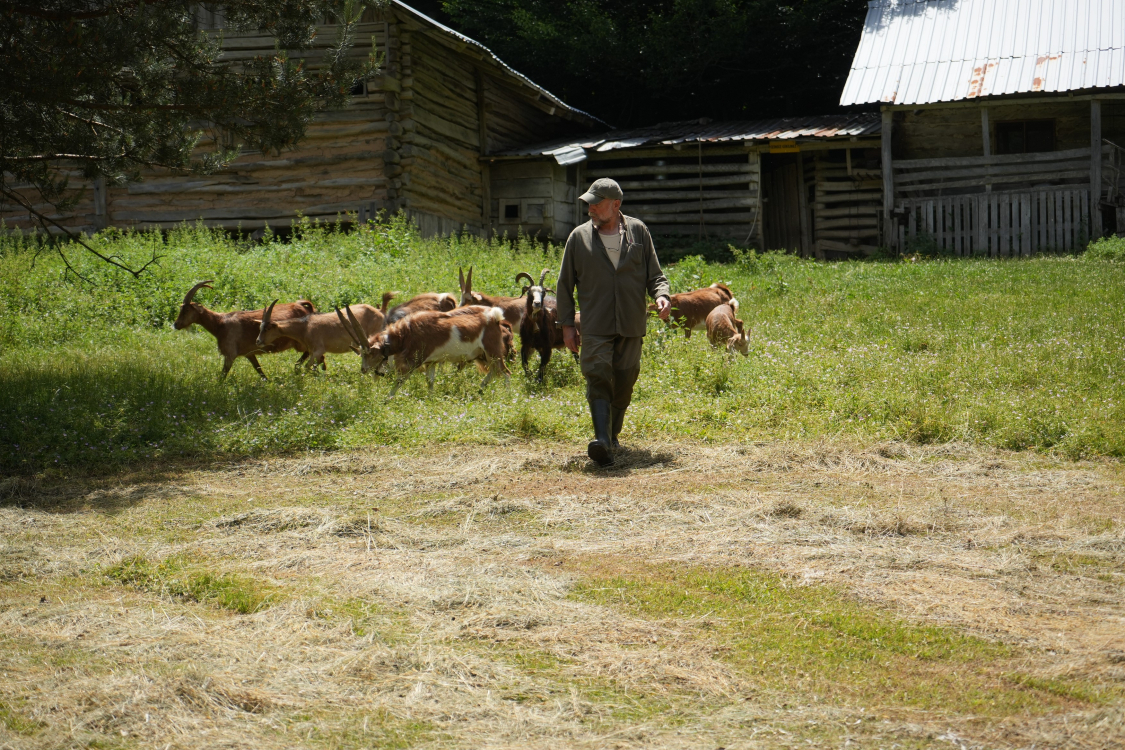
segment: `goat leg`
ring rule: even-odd
[[[546,370],[552,355],[552,351],[550,347],[546,347],[539,351],[540,357],[540,362],[537,379],[541,385],[545,380]]]
[[[530,377],[529,363],[530,355],[533,347],[526,343],[521,343],[521,357],[523,370],[526,377]]]
[[[229,373],[235,361],[236,357],[230,357],[224,356],[224,363],[220,377],[220,381],[225,380]]]
[[[295,370],[299,368],[309,357],[309,353],[307,352],[302,353],[301,357],[295,362],[294,367]]]
[[[263,381],[267,381],[269,377],[267,377],[262,369],[258,360],[254,354],[247,354],[246,357],[260,376]]]
[[[436,373],[436,363],[429,363],[425,365],[425,371],[428,387],[428,393],[432,394],[434,386],[434,382]]]
[[[392,387],[387,397],[388,401],[392,399],[400,388],[417,368],[417,365],[411,367],[405,372],[401,374]]]

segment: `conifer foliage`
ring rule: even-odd
[[[386,0],[228,0],[219,7],[179,0],[0,0],[0,200],[24,209],[48,232],[66,232],[54,219],[77,201],[86,182],[101,177],[111,186],[137,178],[144,168],[164,168],[184,173],[209,173],[226,166],[245,148],[274,153],[298,143],[316,112],[345,105],[356,80],[372,73],[376,58],[349,55],[363,11]],[[222,33],[257,29],[275,37],[275,48],[269,53],[234,61],[222,57]],[[336,26],[335,40],[317,40],[317,26],[328,21]],[[219,14],[222,32],[201,28],[203,14]],[[136,275],[144,269],[125,268]]]

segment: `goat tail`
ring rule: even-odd
[[[504,310],[499,307],[492,307],[485,313],[485,317],[488,322],[493,322],[498,323],[504,319]]]
[[[382,296],[382,304],[380,310],[385,314],[386,314],[388,307],[389,302],[397,296],[398,292],[392,291],[385,292]]]
[[[736,298],[732,297],[727,303],[731,310],[733,315],[737,315],[739,306],[739,302]]]

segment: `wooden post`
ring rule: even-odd
[[[481,71],[477,69],[475,73],[479,153],[482,158],[489,153],[488,144],[488,136],[485,80]],[[491,237],[491,204],[490,165],[482,160],[481,167],[482,191],[482,235],[486,238]]]
[[[1090,210],[1090,232],[1091,238],[1100,238],[1103,233],[1103,224],[1101,218],[1102,162],[1102,131],[1101,102],[1094,98],[1091,102],[1091,187]]]
[[[885,109],[882,113],[881,139],[882,157],[884,218],[887,226],[890,226],[891,216],[894,206],[894,184],[892,154],[893,114],[890,110]]]
[[[992,155],[991,150],[989,114],[987,107],[981,107],[981,114],[982,132],[983,154],[986,159],[986,164],[988,159]],[[986,176],[985,188],[986,192],[991,192],[992,188],[991,180]]]
[[[797,158],[800,220],[801,240],[801,257],[808,257],[812,250],[812,238],[809,213],[807,185],[805,179],[804,155],[798,151]]]
[[[94,227],[99,230],[107,227],[107,185],[104,176],[98,176],[94,181],[93,185],[94,199]]]

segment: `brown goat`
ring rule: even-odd
[[[280,338],[289,338],[300,342],[311,358],[311,366],[323,365],[325,353],[339,354],[355,351],[350,326],[343,326],[336,316],[330,313],[311,314],[302,317],[279,320],[273,320],[274,304],[266,310],[261,322],[257,340],[260,345],[267,345]],[[384,317],[380,309],[365,304],[355,306],[361,327],[367,336],[374,335],[383,329]]]
[[[393,358],[399,375],[387,398],[392,398],[410,375],[420,367],[424,367],[430,392],[433,388],[436,365],[442,362],[475,362],[487,374],[480,386],[482,390],[496,373],[502,373],[507,380],[510,374],[504,363],[505,350],[512,342],[511,330],[499,308],[459,309],[453,312],[422,312],[400,320],[373,336],[366,336],[353,313],[347,308],[352,337],[362,356],[361,372],[379,374],[384,365]],[[337,310],[342,323],[344,316]]]
[[[519,330],[524,314],[526,305],[523,296],[515,297],[485,295],[472,291],[472,276],[473,270],[471,266],[466,276],[459,266],[459,283],[461,291],[460,306],[476,305],[502,308],[505,318],[514,329]]]
[[[212,289],[210,280],[195,284],[185,295],[177,318],[173,325],[176,330],[183,330],[194,324],[199,324],[215,337],[219,351],[224,360],[221,378],[225,378],[238,357],[246,357],[263,380],[267,379],[255,355],[262,353],[277,353],[291,348],[304,353],[297,362],[298,366],[309,358],[307,350],[295,339],[282,337],[275,339],[267,346],[261,346],[256,341],[264,310],[222,312],[215,312],[192,300],[201,288]],[[317,312],[315,307],[309,300],[301,300],[295,303],[286,303],[276,308],[273,313],[279,320],[305,316]]]
[[[727,286],[721,282],[713,284],[709,287],[671,295],[671,314],[672,324],[684,328],[685,338],[690,339],[692,330],[705,328],[708,314],[716,307],[729,302],[733,295]],[[655,305],[649,305],[649,311],[657,310]]]
[[[708,315],[706,321],[707,334],[711,345],[716,348],[725,346],[729,353],[739,352],[744,356],[748,356],[749,350],[749,336],[745,330],[743,321],[737,318],[738,300],[731,298],[728,303],[716,307]]]
[[[431,311],[439,311],[446,312],[451,311],[457,307],[457,300],[453,295],[446,293],[424,293],[416,295],[406,302],[397,305],[387,312],[386,303],[397,293],[385,293],[383,311],[386,315],[385,324],[389,325],[403,318],[418,312]]]
[[[542,383],[552,354],[552,350],[564,348],[564,337],[562,328],[558,326],[557,299],[547,294],[555,290],[546,288],[544,282],[551,269],[543,269],[538,285],[527,272],[520,272],[516,277],[517,284],[524,277],[528,283],[523,288],[526,308],[520,328],[521,346],[521,360],[525,375],[530,376],[528,364],[532,351],[538,351],[540,358],[537,381]]]

